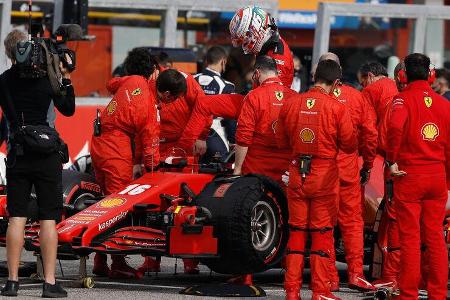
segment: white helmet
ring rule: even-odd
[[[241,45],[244,53],[248,54],[249,53],[258,54],[264,44],[272,36],[272,31],[270,15],[259,7],[253,6],[247,6],[238,10],[233,17],[229,25],[229,29],[231,36],[232,43],[234,47]]]

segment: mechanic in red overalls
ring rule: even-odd
[[[91,148],[92,161],[95,172],[96,179],[106,195],[118,192],[133,180],[133,158],[132,143],[134,139],[139,140],[142,145],[143,163],[148,170],[159,164],[159,124],[157,119],[156,102],[156,95],[148,88],[148,79],[154,70],[154,64],[148,51],[141,49],[131,50],[123,63],[128,76],[120,78],[113,78],[108,84],[108,90],[115,95],[101,114],[101,133],[92,137]],[[134,277],[138,274],[134,269],[128,266],[123,255],[112,255],[111,272],[108,268],[106,255],[95,254],[93,273],[102,276],[108,275],[114,278],[121,277]]]
[[[239,116],[236,134],[235,163],[234,174],[237,175],[253,173],[267,175],[282,185],[282,176],[287,170],[289,164],[290,152],[286,149],[278,149],[274,131],[279,112],[286,100],[297,94],[287,86],[283,85],[277,75],[276,61],[272,58],[267,56],[258,56],[255,63],[253,76],[253,80],[257,88],[253,89],[246,97],[242,106]]]
[[[156,80],[150,80],[150,89],[156,92],[159,103],[159,110],[161,127],[160,134],[160,154],[162,158],[166,158],[178,149],[182,149],[179,140],[190,117],[192,109],[200,97],[205,97],[203,91],[192,75],[181,72],[174,69],[157,70],[158,74],[153,76]],[[202,133],[197,141],[190,138],[188,142],[192,142],[186,149],[201,149],[206,150],[206,140],[212,120],[211,116],[209,119],[205,120],[205,126],[202,130]],[[144,272],[156,272],[160,270],[160,262],[147,255],[143,264],[139,267],[139,271]],[[184,265],[184,272],[188,274],[199,274],[198,260],[187,259],[183,259]],[[179,84],[182,80],[183,84]]]
[[[287,149],[277,149],[277,143],[275,137],[275,128],[279,112],[285,101],[297,94],[290,87],[284,86],[277,76],[277,68],[276,61],[272,58],[268,56],[258,56],[255,62],[253,78],[255,88],[246,96],[239,110],[238,124],[236,132],[235,165],[234,175],[248,174],[253,173],[265,175],[282,184],[282,175],[286,172],[289,165],[290,153]],[[249,285],[253,283],[251,274],[247,274],[230,279],[230,282]]]
[[[198,99],[205,95],[201,87],[197,82],[192,75],[179,71],[177,71],[185,77],[187,89],[185,94],[177,99],[177,101],[170,101],[170,103],[162,103],[160,106],[161,128],[160,141],[160,147],[161,157],[165,157],[170,156],[174,148],[180,148],[179,141],[185,127],[191,117],[191,113]],[[206,151],[206,139],[209,133],[209,127],[213,120],[210,118],[205,126],[202,130],[202,134],[197,141],[195,141],[195,147]],[[159,95],[163,98],[174,98],[163,85],[157,89],[166,91]],[[178,72],[174,69],[169,69],[169,72]]]
[[[333,94],[339,101],[345,105],[350,114],[355,131],[358,135],[357,137],[364,163],[359,176],[358,157],[358,149],[349,154],[339,150],[337,159],[339,174],[338,222],[345,248],[345,256],[348,267],[348,288],[366,291],[375,289],[365,278],[363,271],[364,237],[363,203],[361,200],[361,184],[366,184],[369,179],[370,174],[376,154],[377,146],[377,131],[373,117],[372,107],[366,102],[359,91],[347,85],[341,85],[334,89]],[[337,269],[335,263],[335,251],[331,251],[330,268],[331,282],[331,291],[339,291],[339,278]],[[319,62],[327,59],[331,59],[340,65],[340,61],[337,55],[333,53],[326,53],[319,58]]]
[[[290,87],[292,83],[294,74],[293,57],[290,49],[286,42],[280,36],[278,30],[273,18],[266,12],[260,8],[255,6],[247,6],[240,9],[236,12],[229,25],[229,29],[231,37],[232,43],[234,47],[241,46],[245,54],[266,55],[274,58],[277,64],[278,74],[279,79],[286,87]]]
[[[346,153],[353,153],[357,148],[356,138],[350,115],[344,106],[331,96],[342,75],[340,66],[333,60],[324,60],[319,63],[315,72],[314,78],[315,85],[308,92],[292,98],[286,102],[281,110],[276,129],[276,135],[279,147],[291,149],[292,153],[292,161],[290,165],[290,177],[287,191],[288,199],[290,234],[287,248],[285,281],[286,299],[293,300],[300,299],[299,293],[301,286],[304,261],[306,239],[309,233],[312,239],[310,260],[311,268],[311,288],[313,292],[312,300],[325,299],[339,299],[331,293],[330,288],[329,260],[333,245],[333,227],[337,217],[338,177],[337,155],[340,150]]]
[[[385,158],[386,148],[386,128],[389,116],[389,109],[392,104],[392,100],[398,93],[397,85],[395,81],[387,77],[387,70],[383,65],[377,62],[370,62],[362,65],[358,73],[358,77],[363,88],[362,93],[364,97],[372,106],[376,114],[376,124],[378,131],[378,154]],[[395,211],[391,200],[386,199],[383,219],[384,217],[387,221],[387,229],[388,248],[384,254],[382,277],[371,284],[377,287],[389,287],[396,288],[399,268],[400,252],[398,237],[398,230],[395,218]],[[385,182],[390,185],[390,178],[385,174]],[[384,194],[387,196],[387,189]]]
[[[390,172],[394,178],[394,203],[399,231],[400,247],[400,271],[399,282],[400,294],[399,299],[417,299],[420,279],[421,245],[420,241],[426,246],[429,265],[426,285],[428,292],[428,299],[446,299],[447,295],[448,265],[448,255],[442,229],[447,199],[446,167],[450,170],[450,124],[447,119],[450,114],[450,107],[447,100],[433,91],[428,81],[434,70],[430,70],[430,59],[423,54],[415,53],[407,56],[404,61],[405,67],[404,77],[408,85],[393,101],[390,121],[387,132],[387,146],[386,157]],[[423,234],[421,239],[421,229]]]
[[[371,104],[376,114],[376,119],[375,117],[378,131],[380,125],[383,121],[385,115],[389,104],[392,100],[394,96],[398,94],[397,87],[395,81],[389,78],[388,77],[386,68],[378,62],[369,62],[361,66],[358,72],[359,81],[363,87],[362,93],[364,98]],[[384,157],[384,153],[383,149],[378,149],[378,153]]]

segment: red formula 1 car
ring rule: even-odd
[[[182,159],[178,164],[166,165],[157,172],[149,173],[134,181],[119,193],[109,195],[96,202],[95,197],[84,197],[70,204],[76,213],[65,217],[58,225],[59,243],[58,257],[70,259],[78,257],[83,258],[93,252],[113,254],[136,254],[190,258],[199,259],[215,272],[229,274],[243,274],[260,272],[280,264],[288,239],[287,205],[285,196],[281,188],[271,180],[261,175],[232,176],[224,163],[215,163],[199,166],[192,163],[193,159]],[[27,235],[26,250],[38,251],[37,227],[30,227]],[[78,210],[82,205],[87,208]]]

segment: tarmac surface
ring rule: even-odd
[[[57,266],[57,273],[58,279],[66,288],[69,294],[68,299],[106,299],[110,300],[117,299],[190,299],[194,300],[205,299],[222,299],[215,297],[188,296],[178,294],[182,289],[191,286],[224,282],[231,277],[210,272],[206,266],[200,265],[201,273],[198,275],[183,275],[183,264],[181,260],[177,260],[177,272],[175,276],[175,258],[162,258],[161,272],[157,274],[153,273],[147,274],[142,279],[124,280],[112,280],[108,278],[94,277],[95,285],[92,289],[68,287],[74,284],[73,279],[78,277],[79,261],[61,261],[61,267]],[[283,272],[279,269],[274,269],[254,276],[254,284],[260,287],[266,292],[267,296],[260,299],[284,299],[283,284]],[[35,299],[40,298],[43,284],[27,278],[21,278],[19,296],[15,299]],[[341,291],[334,294],[344,299],[365,299],[364,294],[348,289],[345,285],[346,264],[339,264],[340,275],[342,280]],[[308,270],[306,270],[306,282],[303,286],[301,293],[302,299],[310,299],[311,294],[308,289],[309,277]],[[130,265],[136,267],[140,265],[144,259],[140,256],[131,256],[128,260]],[[23,261],[35,261],[34,257],[25,251],[22,257]],[[93,260],[93,254],[87,262],[88,275],[91,275]],[[5,250],[1,247],[0,252],[0,261],[5,259]],[[2,278],[1,283],[2,287],[7,278]],[[241,297],[238,299],[246,299]]]

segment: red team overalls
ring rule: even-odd
[[[111,79],[108,85],[108,90],[115,95],[101,114],[101,136],[93,136],[91,144],[91,153],[96,179],[106,194],[118,192],[133,180],[133,162],[132,141],[136,138],[142,146],[143,162],[148,169],[159,164],[159,125],[156,108],[156,94],[149,89],[147,80],[137,75]]]
[[[378,131],[378,154],[385,158],[387,142],[387,123],[390,117],[390,107],[393,99],[398,93],[397,87],[393,79],[383,78],[363,88],[362,93],[365,98],[372,106],[376,114],[376,124]],[[385,197],[385,210],[382,217],[387,220],[387,226],[380,228],[378,234],[379,237],[387,236],[387,246],[384,250],[383,261],[382,278],[373,284],[380,283],[395,287],[397,283],[397,279],[399,270],[400,256],[400,249],[398,235],[398,230],[393,202]],[[385,177],[385,182],[391,178]]]
[[[286,102],[281,111],[276,129],[276,135],[280,148],[288,148],[292,150],[292,162],[290,166],[290,176],[288,188],[289,226],[291,228],[286,259],[287,270],[285,276],[285,291],[297,291],[301,288],[306,238],[310,232],[312,240],[310,261],[312,270],[312,278],[311,287],[313,291],[313,299],[323,295],[330,295],[329,257],[333,248],[333,229],[337,214],[338,178],[338,169],[336,161],[336,157],[339,150],[349,153],[353,153],[357,149],[357,145],[351,119],[344,106],[319,88],[313,88],[308,92],[292,98]],[[299,172],[299,159],[301,155],[312,155],[311,168],[310,173],[303,180]]]
[[[182,135],[183,131],[191,116],[191,113],[196,103],[200,97],[204,96],[204,92],[192,75],[181,72],[186,78],[187,89],[186,94],[178,98],[177,100],[170,103],[161,103],[160,106],[161,131],[160,136],[160,147],[161,157],[165,157],[170,155],[174,148],[180,148],[179,140]],[[202,129],[201,138],[206,139],[209,132],[209,126],[211,125],[212,119],[210,118]],[[156,85],[155,81],[152,83]],[[192,151],[192,144],[190,149]]]
[[[339,171],[339,184],[338,221],[345,247],[346,260],[348,267],[349,286],[362,289],[370,289],[374,288],[365,280],[363,273],[364,236],[363,203],[361,199],[361,190],[358,161],[358,152],[357,150],[350,154],[339,151],[337,158],[337,162]],[[371,170],[376,155],[377,143],[377,132],[371,111],[372,107],[366,102],[359,91],[347,85],[336,88],[333,94],[341,103],[345,105],[350,114],[355,131],[358,135],[358,139],[364,163],[363,167]],[[331,269],[331,281],[332,289],[338,289],[339,285],[339,278],[335,263],[335,254],[332,250]]]
[[[399,231],[400,241],[400,273],[399,280],[400,294],[399,299],[417,299],[421,272],[420,268],[421,262],[421,230],[423,231],[422,242],[426,248],[428,263],[426,286],[429,300],[446,299],[447,295],[448,265],[448,255],[442,229],[447,199],[446,170],[450,163],[450,107],[448,101],[433,91],[427,81],[421,80],[410,83],[393,101],[390,121],[387,132],[387,152],[386,157],[389,162],[397,162],[400,169],[408,173],[403,177],[394,178],[394,203]]]

